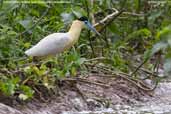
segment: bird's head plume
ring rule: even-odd
[[[83,16],[78,19],[78,20],[84,22],[84,23],[87,27],[89,29],[96,33],[97,35],[101,36],[101,34],[94,28],[92,24],[91,24],[86,16]]]

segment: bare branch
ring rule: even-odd
[[[124,12],[122,13],[126,15],[137,16],[144,16],[146,14],[142,13],[138,14],[139,13],[129,12]]]
[[[101,26],[105,25],[107,21],[112,20],[114,19],[112,18],[116,18],[118,16],[119,12],[117,9],[113,8],[111,8],[115,11],[113,13],[108,15],[102,20],[95,24],[94,23],[94,27],[96,27],[100,25],[103,25]]]

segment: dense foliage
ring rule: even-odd
[[[154,69],[159,61],[161,69],[164,68],[165,74],[167,76],[171,74],[171,2],[167,1],[160,2],[147,0],[72,0],[59,0],[46,2],[42,0],[29,0],[25,3],[20,0],[16,2],[5,1],[0,1],[0,76],[0,90],[6,95],[11,95],[18,94],[19,98],[24,100],[33,96],[35,90],[33,88],[37,85],[43,85],[49,89],[54,87],[55,81],[56,80],[66,76],[75,76],[79,73],[84,73],[89,72],[84,63],[94,58],[103,57],[107,59],[98,60],[100,63],[108,66],[118,71],[121,71],[129,74],[135,69],[131,66],[138,65],[143,61],[147,63],[143,66],[150,70]],[[90,20],[97,22],[113,12],[112,8],[116,8],[119,11],[124,10],[121,15],[120,15],[104,29],[101,33],[104,37],[99,38],[89,31],[85,29],[82,32],[78,43],[71,49],[56,57],[52,57],[41,60],[34,60],[33,58],[29,58],[24,55],[24,51],[34,45],[42,38],[51,33],[57,32],[66,32],[71,24],[72,20],[84,15],[88,16]]]

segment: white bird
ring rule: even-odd
[[[83,16],[77,20],[73,21],[71,26],[68,32],[64,33],[54,33],[47,36],[38,42],[36,45],[29,49],[25,51],[25,54],[29,56],[42,56],[55,55],[60,53],[72,47],[78,40],[82,29],[84,25],[85,24],[89,29],[93,31],[99,35],[100,35],[93,26],[89,23],[88,18]]]

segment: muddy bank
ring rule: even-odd
[[[12,103],[8,110],[12,112],[8,112],[8,114],[89,114],[91,113],[96,114],[124,112],[130,112],[127,114],[133,114],[137,111],[138,112],[149,111],[154,112],[155,110],[160,111],[162,107],[166,107],[167,109],[171,109],[171,83],[166,83],[160,84],[160,86],[154,91],[156,92],[146,92],[141,90],[134,85],[127,81],[121,78],[108,78],[97,76],[90,76],[86,78],[92,82],[95,82],[103,84],[105,84],[104,85],[100,85],[93,83],[80,82],[70,81],[63,81],[60,86],[60,95],[50,98],[51,100],[47,102],[43,102],[35,99],[26,103]],[[2,108],[4,106],[8,106],[2,104],[1,106],[2,111],[4,111],[8,109],[4,108]],[[3,100],[0,102],[5,103]],[[165,109],[166,112],[170,111]],[[109,87],[105,85],[110,85]],[[1,113],[4,114],[6,113]]]

